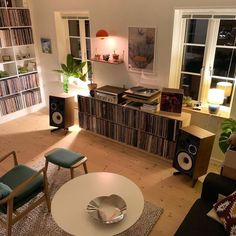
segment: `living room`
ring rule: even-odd
[[[104,0],[97,2],[90,0],[71,0],[55,2],[51,0],[31,1],[14,1],[16,9],[20,3],[30,9],[34,43],[34,49],[30,47],[31,58],[23,58],[28,61],[28,68],[37,67],[41,97],[40,104],[29,106],[25,109],[0,116],[1,136],[0,142],[1,146],[0,157],[15,149],[19,162],[29,166],[44,167],[45,155],[54,148],[63,148],[83,154],[88,158],[87,163],[88,173],[99,172],[110,172],[126,177],[136,184],[142,192],[144,201],[160,207],[159,215],[156,221],[144,223],[139,226],[145,230],[129,231],[129,235],[174,235],[192,206],[196,199],[200,198],[202,186],[206,173],[200,176],[193,188],[193,179],[187,175],[172,175],[177,170],[172,167],[172,159],[167,155],[158,155],[151,151],[142,151],[146,148],[137,148],[138,145],[127,145],[114,138],[108,138],[95,132],[86,130],[87,126],[83,126],[77,99],[77,95],[89,92],[87,85],[91,79],[96,83],[98,88],[108,85],[128,89],[138,86],[153,89],[173,88],[177,90],[187,88],[182,80],[183,74],[201,78],[200,86],[191,88],[193,98],[191,107],[182,107],[182,115],[170,113],[166,117],[180,121],[186,120],[182,117],[190,117],[188,125],[194,125],[216,136],[205,153],[209,152],[209,167],[207,172],[214,172],[219,174],[226,156],[219,147],[219,138],[221,134],[221,125],[225,118],[236,119],[235,78],[230,73],[235,67],[233,55],[228,69],[230,75],[226,76],[214,74],[217,70],[213,71],[214,59],[210,52],[217,51],[217,47],[213,48],[212,43],[216,44],[217,32],[211,37],[210,33],[215,30],[221,29],[220,20],[234,22],[236,6],[233,0],[219,1],[169,1],[165,2],[157,1],[144,2],[131,0],[124,2],[111,2]],[[78,52],[77,61],[82,60],[91,62],[85,71],[89,70],[87,82],[77,79],[69,84],[68,96],[74,96],[72,110],[74,121],[67,133],[63,130],[51,132],[54,127],[50,126],[50,103],[49,96],[60,97],[63,92],[63,77],[54,70],[60,69],[61,63],[66,63],[66,54],[73,54],[77,48]],[[130,41],[134,28],[142,35],[145,29],[151,29],[154,36],[152,66],[151,71],[132,67],[130,61]],[[217,114],[213,114],[208,111],[208,90],[221,81],[230,83],[230,95],[224,99]],[[209,20],[208,29],[205,34],[206,42],[198,45],[194,42],[187,43],[182,40],[188,27],[183,27],[184,22],[192,20],[202,22],[197,27],[204,27],[205,22]],[[192,50],[201,58],[200,52],[205,48],[205,53],[199,72],[195,71],[186,72],[188,67],[181,64],[187,47],[199,46],[197,51]],[[49,172],[55,171],[55,175],[48,175],[49,191],[51,186],[51,201],[55,192],[52,182],[62,174],[64,183],[70,180],[70,171],[55,168],[49,163]],[[24,227],[31,232],[25,232],[18,226],[12,231],[18,235],[33,235],[39,223],[35,221],[32,227]],[[75,20],[79,23],[80,33],[84,31],[77,39],[74,34],[70,37],[70,27],[67,22]],[[59,230],[54,222],[53,227],[44,234],[59,235],[68,234]],[[0,167],[2,172],[10,168],[11,164],[5,161]],[[18,56],[18,48],[12,55],[6,47],[2,55]],[[84,170],[80,167],[75,170],[75,177],[84,175]],[[107,34],[102,39],[95,36],[102,28]],[[109,61],[103,60],[103,55],[109,54]],[[113,59],[114,53],[119,55],[118,62]],[[22,60],[16,59],[19,74],[19,66]],[[192,108],[199,103],[201,110]],[[9,63],[5,57],[3,65]],[[86,30],[89,22],[89,36]],[[24,217],[21,222],[24,226]],[[33,53],[35,60],[31,59]],[[81,22],[87,22],[84,26]],[[234,44],[230,49],[234,50]],[[23,98],[26,92],[22,92]]]

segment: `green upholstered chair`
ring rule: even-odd
[[[0,217],[0,222],[6,229],[6,235],[10,236],[13,224],[15,223],[24,216],[30,211],[44,201],[46,201],[49,213],[50,211],[50,198],[48,194],[48,185],[45,167],[38,171],[36,171],[24,165],[19,165],[17,159],[15,151],[13,151],[0,158],[0,163],[9,157],[13,157],[14,167],[1,176],[0,177],[0,212],[1,212],[0,216],[6,213],[6,217]],[[20,210],[19,208],[25,204],[28,203],[27,206]],[[40,193],[42,194],[36,198],[35,197]],[[28,202],[34,198],[34,201]],[[16,210],[19,209],[19,211]]]
[[[86,162],[87,161],[87,157],[86,157],[82,154],[63,148],[56,148],[52,150],[45,154],[46,161],[45,166],[47,171],[48,165],[49,161],[50,162],[56,165],[58,165],[58,167],[69,168],[70,170],[71,175],[71,179],[75,178],[74,177],[74,169],[80,166],[81,165],[83,165],[85,173],[88,173]]]

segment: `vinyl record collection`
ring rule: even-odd
[[[25,103],[26,107],[28,107],[41,103],[42,99],[41,101],[41,94],[39,89],[34,89],[36,90],[31,90],[23,93],[23,99]]]
[[[7,79],[0,80],[0,97],[16,93],[24,90],[31,89],[39,87],[39,81],[38,76],[35,72],[34,74],[31,74],[23,76]]]
[[[2,115],[6,115],[17,111],[23,109],[23,107],[22,100],[20,95],[16,95],[14,96],[6,97],[2,99],[0,99],[0,103],[1,113]]]
[[[78,95],[79,118],[79,123],[80,127],[121,142],[134,146],[152,153],[157,154],[168,159],[173,159],[176,145],[176,137],[179,129],[182,125],[181,121],[165,117],[157,114],[153,114],[123,106],[119,104],[114,104],[102,101],[89,97],[79,96]]]
[[[33,44],[33,36],[32,29],[30,28],[15,28],[11,30],[12,34],[13,41],[13,45],[22,45]]]
[[[7,47],[12,46],[11,38],[10,34],[10,30],[8,29],[1,29],[0,32],[0,47]]]

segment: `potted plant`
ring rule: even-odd
[[[87,86],[88,86],[90,93],[91,96],[94,96],[94,92],[97,87],[97,83],[94,83],[94,75],[93,77],[91,72],[91,78],[88,78],[90,82]]]
[[[221,124],[221,129],[222,131],[220,135],[219,142],[219,146],[222,152],[224,153],[228,150],[229,146],[236,145],[236,120],[235,120],[231,118],[229,119],[225,119]]]
[[[83,81],[86,81],[86,76],[88,72],[88,71],[85,73],[83,73],[83,69],[86,64],[86,62],[82,62],[78,64],[70,53],[67,56],[66,64],[61,64],[61,69],[53,70],[63,75],[63,88],[65,93],[68,93],[69,87],[69,78],[72,77],[77,78]]]

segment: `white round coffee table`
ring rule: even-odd
[[[138,219],[142,213],[144,205],[144,199],[141,191],[137,185],[127,178],[117,174],[105,172],[97,172],[83,175],[73,179],[64,184],[56,193],[52,201],[52,216],[55,221],[62,229],[71,234],[85,236],[111,236],[122,232],[131,227]],[[112,194],[116,194],[123,198],[127,206],[127,211],[123,220],[119,222],[111,224],[105,224],[97,222],[86,212],[86,208],[91,199],[101,196],[107,196]]]

